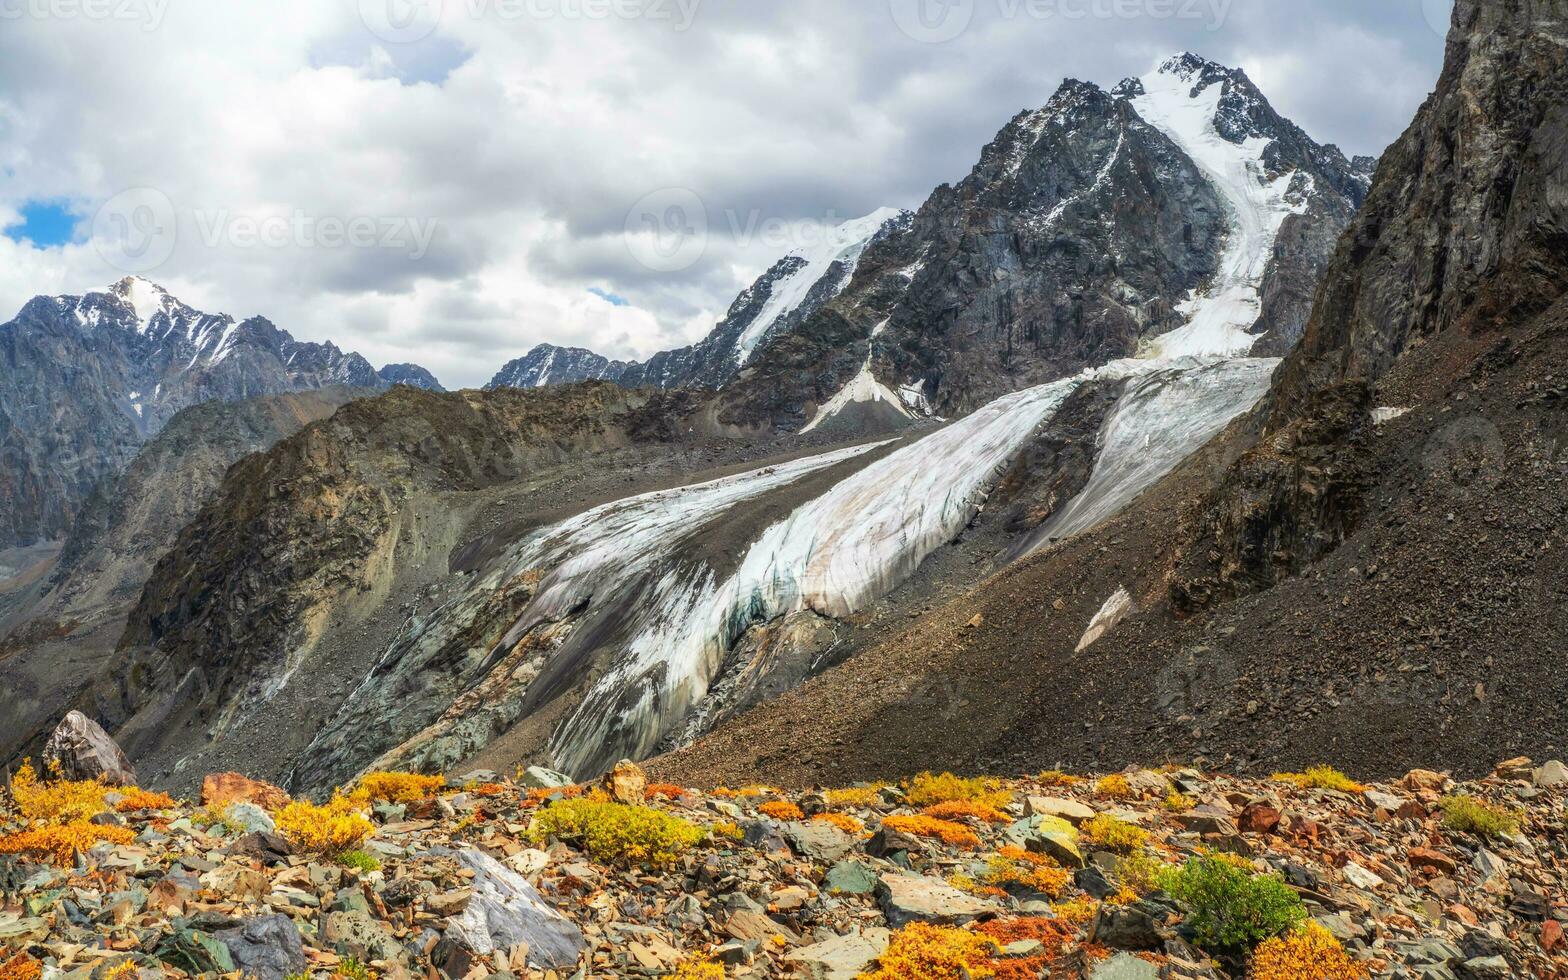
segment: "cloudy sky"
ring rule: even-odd
[[[888,206],[916,207],[937,183],[960,180],[990,137],[1018,110],[1043,104],[1065,76],[1111,84],[1183,49],[1245,68],[1283,114],[1349,153],[1377,153],[1401,131],[1437,78],[1449,0],[628,0],[0,0],[0,320],[38,293],[84,293],[139,271],[202,310],[266,316],[303,339],[331,339],[377,362],[418,361],[451,386],[481,385],[503,363],[542,341],[591,347],[611,356],[642,356],[701,337],[742,287],[790,246],[809,243],[822,226]]]

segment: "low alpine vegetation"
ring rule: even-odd
[[[770,801],[762,804],[757,807],[759,813],[780,821],[799,821],[804,819],[804,813],[798,805],[788,801]]]
[[[996,976],[988,963],[998,947],[989,938],[960,929],[942,927],[914,922],[895,934],[887,949],[878,959],[878,970],[860,975],[856,980],[957,980],[964,977],[980,980]]]
[[[529,836],[538,844],[553,838],[578,846],[596,860],[626,868],[671,866],[685,853],[702,842],[706,835],[702,829],[687,821],[652,808],[614,803],[603,793],[596,792],[582,798],[559,802],[538,813],[530,827]]]
[[[980,844],[979,836],[970,828],[962,824],[921,815],[913,816],[890,816],[883,821],[883,828],[917,837],[937,839],[954,846],[966,848],[978,848]]]
[[[360,811],[360,803],[351,797],[335,796],[326,805],[317,805],[306,800],[295,800],[278,812],[274,820],[278,829],[299,851],[335,859],[357,849],[374,830],[374,826]]]
[[[1272,775],[1274,780],[1288,783],[1304,790],[1323,789],[1347,793],[1357,793],[1365,791],[1365,787],[1351,779],[1337,769],[1325,765],[1312,767],[1301,773],[1282,772]]]
[[[1185,923],[1192,932],[1197,945],[1214,954],[1238,961],[1264,941],[1298,925],[1308,917],[1303,902],[1278,874],[1258,875],[1238,862],[1213,855],[1195,857],[1179,868],[1171,869],[1157,876],[1161,889],[1192,910]]]
[[[1439,804],[1443,814],[1443,826],[1450,831],[1473,834],[1488,838],[1505,836],[1518,833],[1520,829],[1520,818],[1517,812],[1487,803],[1471,795],[1454,795],[1443,798]]]
[[[357,793],[370,800],[398,803],[410,803],[429,798],[440,793],[446,786],[446,778],[439,776],[429,776],[403,772],[373,772],[360,779],[356,789]]]
[[[934,774],[927,772],[914,777],[907,789],[907,801],[912,807],[923,808],[946,803],[962,802],[979,804],[1002,810],[1011,800],[1011,795],[998,780],[979,778],[962,778],[950,773]]]
[[[1134,825],[1106,814],[1099,814],[1083,823],[1078,830],[1083,840],[1106,850],[1123,854],[1129,854],[1144,846],[1148,840],[1148,832]]]
[[[1297,980],[1308,977],[1318,980],[1365,980],[1371,973],[1367,966],[1353,959],[1340,943],[1327,929],[1315,922],[1307,922],[1305,926],[1286,935],[1268,939],[1259,946],[1254,955],[1250,976],[1252,980]]]

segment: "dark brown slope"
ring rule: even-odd
[[[274,779],[365,673],[411,613],[425,612],[454,581],[450,558],[482,533],[478,518],[495,513],[518,515],[546,508],[562,494],[623,492],[640,450],[655,449],[675,466],[694,457],[672,451],[715,434],[700,418],[700,396],[629,391],[607,383],[561,389],[437,394],[405,388],[356,403],[235,467],[154,570],[127,624],[111,668],[96,679],[96,710],[150,775],[179,783],[169,769],[196,751],[221,753],[217,765],[250,765]]]
[[[1384,159],[1367,206],[1343,240],[1299,354],[1286,363],[1268,406],[1164,481],[1115,522],[1001,574],[857,658],[657,764],[675,780],[832,782],[940,767],[967,770],[1209,757],[1249,771],[1331,761],[1369,776],[1437,763],[1476,773],[1515,753],[1548,757],[1568,747],[1568,443],[1568,301],[1561,299],[1568,204],[1568,3],[1461,0],[1440,85],[1410,129]],[[1132,592],[1141,611],[1083,654],[1072,652],[1089,621],[1119,586]],[[1372,413],[1379,405],[1411,410],[1380,428]]]
[[[11,758],[54,726],[110,658],[130,612],[157,560],[221,482],[228,468],[247,454],[262,451],[311,422],[328,417],[342,405],[369,392],[347,388],[328,388],[232,403],[211,402],[182,411],[142,449],[123,474],[103,481],[78,514],[64,547],[47,572],[30,585],[0,595],[0,685],[8,694],[0,700],[0,763]]]

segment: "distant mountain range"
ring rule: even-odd
[[[235,402],[254,397],[338,386],[372,390],[405,384],[436,391],[444,390],[428,371],[413,365],[393,365],[378,371],[360,355],[343,351],[333,344],[301,342],[262,317],[243,320],[195,310],[147,280],[131,276],[100,293],[35,298],[10,322],[0,326],[0,494],[10,505],[0,511],[0,549],[60,538],[98,481],[122,471],[142,445],[183,409],[209,401]]]

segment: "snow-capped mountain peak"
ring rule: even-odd
[[[749,362],[763,340],[788,317],[803,306],[826,278],[838,268],[831,292],[835,295],[848,284],[867,245],[890,223],[905,214],[898,209],[881,208],[866,216],[848,221],[826,231],[818,242],[810,243],[789,252],[784,260],[794,268],[774,281],[768,301],[735,341],[736,364],[743,366]]]

